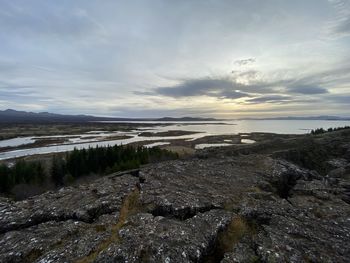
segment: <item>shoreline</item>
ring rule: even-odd
[[[240,134],[224,135],[209,135],[197,138],[173,138],[171,139],[165,138],[151,140],[152,137],[144,137],[148,140],[142,140],[138,141],[130,142],[124,145],[141,146],[145,146],[150,144],[159,143],[167,143],[167,144],[157,146],[162,149],[172,149],[176,152],[179,151],[181,155],[181,153],[186,152],[186,154],[190,153],[192,154],[201,149],[196,149],[196,145],[209,144],[209,148],[212,143],[214,148],[218,144],[226,144],[222,147],[237,146],[235,147],[250,144],[242,142],[242,140],[253,140],[255,144],[266,140],[279,139],[285,139],[302,136],[304,135],[281,134],[267,133],[238,133]],[[73,150],[67,150],[46,152],[30,154],[26,155],[0,159],[0,163],[10,163],[20,159],[40,159],[40,155],[44,159],[55,154],[60,154],[72,151]],[[82,144],[68,144],[52,146],[53,147],[77,145],[78,146]],[[28,148],[24,149],[15,150],[8,153],[33,149],[37,148]],[[93,142],[91,143],[105,142],[103,143],[116,141],[104,140],[103,141]],[[112,145],[121,145],[119,144],[109,144]],[[95,146],[91,146],[94,148]]]

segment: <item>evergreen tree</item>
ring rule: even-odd
[[[13,187],[13,183],[11,179],[10,168],[8,168],[5,164],[1,164],[0,167],[0,191],[2,192],[6,192]]]
[[[60,186],[64,184],[64,177],[66,173],[65,164],[62,158],[61,158],[54,156],[52,161],[51,172],[51,177],[56,186]]]

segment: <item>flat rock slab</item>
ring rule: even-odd
[[[201,213],[189,219],[182,221],[161,217],[159,216],[155,217],[150,214],[139,214],[130,218],[124,227],[120,230],[121,244],[112,244],[97,256],[96,262],[177,262],[201,262],[206,255],[210,254],[212,249],[215,245],[218,232],[223,230],[231,220],[232,214],[226,211],[220,210],[212,210],[208,212]]]
[[[149,205],[150,212],[155,215],[174,217],[181,219],[185,219],[194,215],[198,212],[202,212],[210,210],[214,208],[223,208],[228,204],[238,203],[244,193],[251,187],[257,183],[260,173],[266,169],[273,166],[274,161],[268,158],[260,156],[251,157],[231,158],[215,158],[208,160],[197,159],[185,161],[176,161],[156,164],[149,168],[143,170],[141,174],[145,181],[142,185],[142,192],[141,199],[144,205]]]
[[[119,211],[124,197],[135,188],[138,178],[128,175],[118,177],[108,177],[102,178],[90,184],[82,185],[75,187],[68,187],[60,189],[58,192],[49,192],[23,201],[15,202],[4,199],[0,200],[0,234],[12,230],[18,230],[50,221],[64,221],[69,219],[86,222],[92,222],[101,215]]]

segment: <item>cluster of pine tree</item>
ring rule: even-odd
[[[94,174],[104,174],[131,169],[138,168],[140,165],[150,163],[150,162],[177,158],[177,154],[155,147],[151,148],[126,146],[110,146],[106,147],[98,147],[79,150],[75,149],[64,158],[54,157],[51,172],[52,178],[56,185],[62,185],[64,181],[64,177],[67,175],[71,176],[73,179],[93,173]]]
[[[328,129],[318,128],[314,130],[311,130],[311,134],[313,135],[322,134],[327,132],[331,132],[340,130],[349,129],[350,127],[348,126],[343,126],[345,127],[330,128]]]
[[[40,162],[18,161],[12,168],[5,165],[0,165],[0,192],[9,192],[13,186],[20,183],[35,184],[40,184],[48,178],[57,186],[64,185],[65,181],[73,180],[86,175],[94,174],[98,174],[102,175],[114,172],[137,168],[141,165],[153,162],[178,158],[177,154],[155,147],[151,148],[127,146],[110,146],[106,147],[100,147],[84,149],[79,150],[75,148],[72,152],[68,152],[65,156],[61,155],[54,155],[51,164],[51,168],[45,173],[43,167]]]
[[[39,161],[31,162],[27,162],[23,160],[19,160],[21,161],[17,161],[15,165],[11,167],[11,168],[4,164],[0,164],[0,192],[7,192],[12,189],[15,185],[20,184],[41,184],[45,181],[46,177],[45,171],[43,166]]]

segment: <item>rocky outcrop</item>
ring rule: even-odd
[[[37,197],[18,202],[14,202],[10,200],[0,200],[0,233],[7,232],[13,230],[18,230],[43,223],[53,221],[65,221],[69,219],[88,223],[92,222],[102,215],[119,211],[124,197],[133,189],[138,181],[138,179],[130,175],[120,177],[116,178],[112,177],[108,178],[102,178],[93,183],[86,185],[81,185],[77,187],[68,187],[60,189],[58,192],[48,192]]]
[[[349,199],[350,187],[348,157],[341,151],[327,161],[329,173],[323,175],[277,157],[274,152],[268,153],[264,142],[264,153],[259,152],[263,147],[246,146],[243,154],[225,149],[208,150],[191,159],[170,161],[146,166],[141,171],[103,177],[88,184],[63,188],[57,192],[49,192],[23,201],[15,202],[5,198],[0,199],[0,262],[189,262],[348,262],[350,255],[350,210]],[[350,139],[346,136],[333,143],[346,143]],[[330,138],[325,141],[330,145]]]
[[[127,221],[126,226],[119,231],[120,238],[124,241],[119,244],[112,243],[109,247],[97,256],[96,261],[101,262],[184,262],[202,262],[206,256],[210,254],[215,244],[218,233],[224,229],[229,222],[232,214],[223,210],[213,210],[196,215],[188,220],[180,221],[159,216],[155,217],[147,213],[141,213],[132,217]]]

